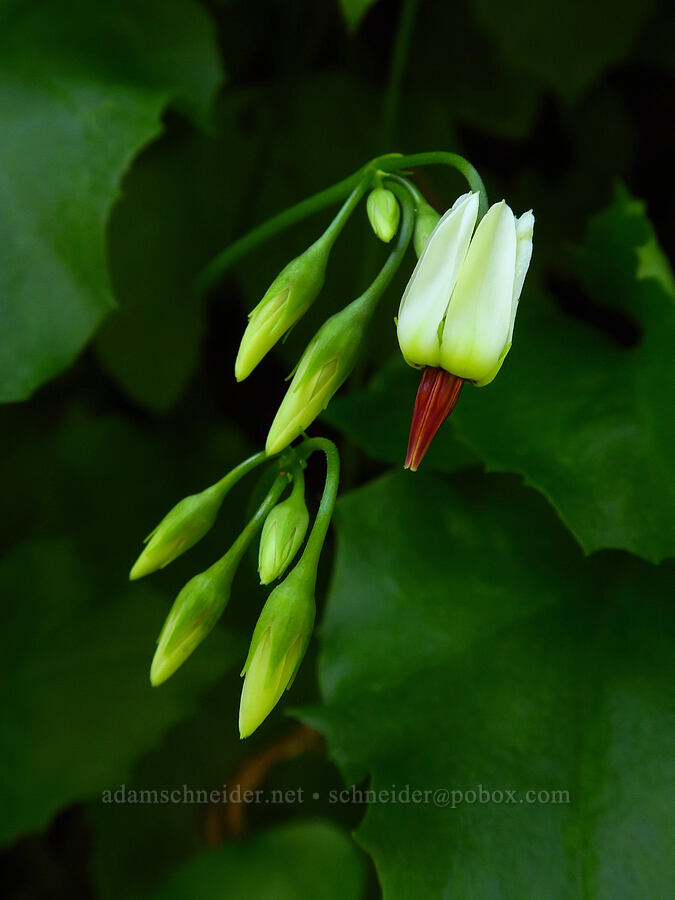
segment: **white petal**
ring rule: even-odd
[[[533,240],[533,233],[535,218],[531,210],[516,218],[516,236],[517,240],[514,291],[513,296],[515,301],[518,302],[529,266],[532,254]]]
[[[400,304],[397,327],[399,343],[404,356],[410,364],[439,366],[440,352],[438,332],[470,243],[478,211],[479,193],[467,193],[458,199],[450,210],[443,215],[430,237],[411,277]]]
[[[515,276],[516,252],[516,228],[514,214],[503,201],[492,206],[477,228],[470,245],[448,308],[442,336],[440,363],[448,372],[478,382],[494,369],[508,341]]]
[[[516,219],[516,236],[517,240],[514,285],[513,289],[512,306],[508,343],[512,341],[515,319],[519,300],[532,255],[533,245],[533,232],[535,220],[531,209]]]

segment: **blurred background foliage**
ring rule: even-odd
[[[0,0],[0,380],[3,632],[0,816],[3,887],[11,897],[350,898],[570,898],[666,897],[674,879],[668,833],[671,783],[672,593],[675,491],[673,384],[675,212],[671,163],[675,153],[675,15],[666,2],[623,3],[372,0],[207,0],[114,0],[96,5],[80,0]],[[465,393],[417,476],[399,473],[417,378],[399,359],[392,321],[413,257],[380,303],[362,363],[316,427],[338,440],[344,467],[335,558],[324,557],[319,590],[321,626],[286,704],[254,736],[242,745],[236,733],[239,671],[261,602],[253,553],[242,567],[224,622],[174,679],[156,691],[146,679],[154,642],[170,602],[185,581],[223,551],[242,525],[249,502],[245,486],[232,493],[218,528],[186,558],[149,581],[129,586],[126,575],[143,537],[175,500],[210,483],[262,443],[292,367],[320,321],[360,293],[384,259],[360,208],[335,248],[321,300],[250,379],[236,386],[231,369],[246,315],[281,267],[316,237],[328,215],[305,222],[244,260],[205,298],[191,289],[199,268],[230,241],[276,212],[353,171],[377,153],[456,149],[479,167],[491,197],[536,214],[535,252],[509,359],[492,387]],[[344,780],[375,788],[568,790],[570,804],[533,806],[331,803]],[[303,801],[253,805],[105,803],[103,791],[222,787],[304,790]],[[465,187],[454,173],[425,168],[416,181],[440,211]],[[311,465],[310,493],[316,500],[322,471]]]

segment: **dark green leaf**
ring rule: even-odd
[[[508,66],[532,76],[545,85],[554,89],[566,99],[574,99],[606,69],[627,54],[652,4],[649,0],[641,4],[617,3],[612,0],[601,0],[590,5],[580,0],[557,4],[534,4],[524,0],[505,4],[495,0],[472,0],[477,18],[490,34]]]
[[[671,400],[675,392],[675,374],[670,361],[675,340],[675,306],[672,293],[672,276],[641,205],[620,193],[612,207],[591,221],[587,241],[577,254],[577,267],[593,301],[611,311],[614,306],[628,310],[642,322],[645,336],[635,349],[623,349],[594,330],[555,313],[546,299],[526,292],[519,314],[513,348],[495,383],[464,397],[453,418],[459,436],[483,458],[490,470],[522,472],[527,482],[544,492],[587,552],[606,547],[623,548],[653,561],[675,555],[675,463],[672,452],[675,434]]]
[[[0,350],[0,401],[22,400],[73,361],[102,319],[114,306],[106,267],[105,226],[123,174],[137,151],[160,132],[160,114],[170,101],[201,122],[205,122],[210,101],[221,77],[212,30],[203,9],[191,0],[136,2],[125,0],[92,5],[84,0],[59,0],[53,3],[5,2],[0,11],[0,307],[4,336]]]
[[[141,431],[125,420],[110,416],[90,417],[79,408],[52,427],[44,421],[38,441],[24,405],[3,407],[0,418],[3,432],[13,437],[2,449],[0,467],[7,474],[3,496],[5,513],[0,521],[0,541],[16,548],[0,564],[0,589],[5,600],[4,633],[8,649],[1,677],[6,723],[0,743],[2,773],[0,792],[8,815],[3,820],[2,840],[43,826],[62,805],[94,797],[100,802],[101,791],[128,780],[135,760],[154,748],[170,728],[195,712],[198,696],[227,670],[235,691],[239,689],[236,667],[241,664],[244,645],[218,627],[189,662],[165,686],[150,689],[149,670],[155,642],[171,600],[188,578],[220,556],[243,523],[241,495],[232,493],[228,509],[202,544],[161,574],[130,586],[126,575],[142,545],[142,539],[176,500],[214,480],[247,453],[235,433],[200,426],[188,429],[184,439]],[[224,711],[224,725],[236,741],[236,699]],[[17,546],[24,534],[36,534],[35,538]]]
[[[349,837],[335,825],[316,820],[281,827],[257,834],[245,843],[226,845],[194,859],[178,870],[154,896],[158,900],[210,900],[214,896],[235,900],[250,898],[257,900],[296,900],[307,897],[319,900],[356,900],[364,895],[365,871],[362,860]]]
[[[258,743],[240,742],[236,721],[241,682],[235,670],[216,683],[202,699],[199,710],[170,731],[160,744],[136,762],[129,777],[125,779],[125,792],[117,796],[122,802],[104,803],[99,796],[88,805],[88,816],[93,825],[95,839],[91,870],[98,894],[104,900],[116,898],[123,894],[129,900],[143,900],[184,860],[205,848],[207,833],[213,841],[215,820],[219,829],[227,811],[225,806],[199,801],[214,789],[222,791],[243,754],[259,751]],[[153,803],[127,802],[132,797],[153,796],[153,791],[161,801]],[[174,790],[184,802],[161,802],[162,791],[168,799]],[[239,647],[238,665],[244,660],[248,644],[243,638]],[[270,734],[266,731],[261,740],[270,741]],[[162,846],[162,853],[155,852],[158,845]],[[288,729],[288,721],[281,724]]]
[[[673,573],[614,552],[586,560],[539,497],[502,478],[467,478],[452,484],[421,475],[391,475],[345,497],[339,505],[337,571],[323,622],[321,680],[326,706],[304,716],[325,731],[334,757],[350,779],[370,773],[370,790],[386,792],[370,805],[357,837],[374,858],[387,899],[430,897],[518,900],[525,898],[632,898],[667,896],[675,873],[669,863],[667,789],[673,776],[667,745],[674,737],[668,697],[673,676],[672,609],[667,601]]]
[[[154,745],[167,729],[193,709],[198,691],[233,664],[235,646],[219,629],[177,677],[161,689],[151,689],[147,672],[154,642],[166,612],[166,600],[144,584],[113,593],[91,573],[69,541],[29,542],[7,557],[0,567],[0,591],[10,601],[4,627],[6,646],[3,663],[2,700],[4,721],[0,757],[4,777],[1,841],[42,828],[62,805],[85,799],[124,780],[134,758]]]
[[[243,132],[241,123],[250,107],[250,96],[245,92],[231,92],[219,106],[217,119],[218,137],[206,136],[192,129],[174,129],[138,159],[123,184],[122,198],[111,215],[109,238],[112,284],[120,308],[106,320],[96,342],[98,357],[105,369],[137,403],[161,412],[175,404],[185,390],[198,364],[204,329],[203,298],[196,295],[193,282],[199,269],[235,236],[251,188],[254,148]],[[240,318],[231,316],[232,327],[239,330]],[[219,335],[219,343],[229,346],[228,335]]]

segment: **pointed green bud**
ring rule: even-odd
[[[231,552],[205,571],[195,576],[185,585],[178,595],[166,620],[159,637],[158,644],[152,663],[150,677],[152,685],[156,686],[167,680],[185,661],[213,628],[224,610],[229,600],[232,581],[241,557],[239,552]]]
[[[361,297],[331,317],[324,323],[306,348],[268,434],[266,445],[267,454],[272,455],[282,450],[306,430],[328,404],[333,396],[351,372],[356,361],[362,340],[365,325],[369,317],[365,297]]]
[[[271,510],[265,521],[262,532],[259,551],[259,571],[261,584],[268,584],[283,575],[302,545],[309,523],[309,514],[304,498],[304,477],[299,470],[295,477],[294,487],[290,496]]]
[[[244,380],[272,348],[306,312],[319,294],[324,283],[325,271],[333,239],[326,233],[314,243],[302,254],[290,262],[275,279],[260,302],[249,315],[249,321],[241,342],[235,364],[235,376],[238,382]]]
[[[291,686],[307,648],[312,632],[315,615],[314,586],[315,572],[309,572],[302,560],[274,590],[268,598],[254,631],[247,659],[242,672],[245,677],[241,698],[239,717],[240,736],[244,738],[253,733],[275,707],[285,690]]]
[[[428,240],[439,221],[441,217],[431,205],[422,200],[417,204],[415,226],[413,236],[413,244],[415,252],[418,258],[420,257]]]
[[[393,192],[385,188],[375,188],[370,193],[367,200],[367,215],[372,228],[375,234],[382,242],[389,243],[397,232],[400,220],[400,209],[397,199]]]
[[[211,529],[224,498],[224,491],[217,484],[197,494],[188,496],[175,505],[145,540],[146,545],[130,572],[130,579],[135,580],[166,566],[197,543]]]

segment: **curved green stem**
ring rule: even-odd
[[[233,561],[238,564],[257,532],[261,529],[268,514],[276,504],[288,482],[285,475],[279,474],[259,507],[223,557],[210,568],[216,574],[219,568],[229,568]]]
[[[223,496],[247,474],[268,459],[264,451],[261,451],[248,458],[234,468],[213,485],[213,489]]]
[[[479,211],[479,220],[486,213],[489,205],[486,189],[479,173],[471,163],[459,154],[445,151],[433,151],[400,157],[390,169],[411,168],[437,164],[448,165],[458,170],[466,179],[472,191],[479,192],[480,196]]]
[[[480,193],[479,219],[488,209],[488,199],[483,182],[475,167],[459,154],[443,151],[431,151],[412,155],[388,154],[376,157],[355,173],[331,186],[292,206],[263,223],[226,248],[205,266],[198,275],[195,285],[198,294],[206,293],[219,281],[229,268],[249,252],[291,226],[343,200],[360,187],[366,191],[378,172],[391,173],[401,169],[438,164],[451,166],[464,175],[471,189]]]
[[[331,247],[348,221],[352,213],[368,188],[369,184],[369,179],[363,178],[352,191],[320,239],[326,241]]]
[[[291,496],[297,500],[301,500],[304,498],[305,488],[305,481],[303,469],[303,461],[298,461],[293,471],[293,482]]]
[[[410,194],[415,204],[416,208],[422,203],[426,203],[426,200],[421,192],[412,181],[403,176],[392,173],[388,173],[384,182],[390,187],[392,182],[402,185]]]
[[[415,213],[412,200],[408,191],[403,187],[395,183],[388,185],[401,204],[401,222],[396,243],[376,277],[364,293],[352,303],[362,305],[365,318],[370,318],[378,301],[390,283],[398,268],[408,247],[414,229]]]
[[[198,293],[202,294],[210,290],[235,263],[253,249],[295,224],[333,205],[347,196],[347,200],[328,228],[329,233],[334,228],[334,240],[346,222],[353,209],[369,186],[371,175],[366,175],[365,168],[326,189],[288,208],[260,225],[227,247],[206,265],[198,275],[195,286]]]
[[[323,493],[310,535],[307,541],[302,555],[297,565],[306,567],[308,572],[313,572],[315,579],[319,560],[333,513],[339,484],[340,466],[339,454],[334,443],[326,438],[311,438],[302,443],[297,451],[301,458],[307,459],[316,449],[322,451],[326,458],[326,476]]]

